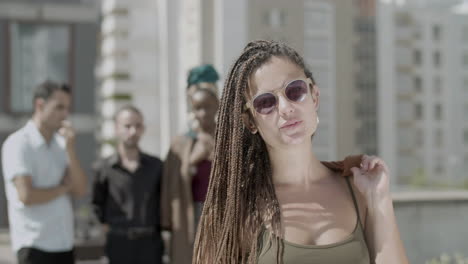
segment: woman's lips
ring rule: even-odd
[[[297,127],[298,125],[302,123],[302,121],[298,120],[289,122],[287,122],[279,128],[282,129],[288,129]]]

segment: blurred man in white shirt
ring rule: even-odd
[[[67,119],[71,102],[71,95],[69,86],[48,81],[39,85],[34,92],[34,112],[31,120],[22,128],[12,134],[7,138],[2,147],[2,157],[3,173],[8,204],[8,209],[12,248],[16,253],[19,264],[37,264],[44,263],[53,264],[58,263],[63,264],[74,263],[73,246],[73,214],[71,197],[83,197],[87,190],[87,178],[78,160],[75,149],[75,133]]]

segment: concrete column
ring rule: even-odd
[[[233,64],[235,59],[239,56],[242,50],[248,42],[248,0],[242,0],[235,1],[225,0],[220,0],[214,2],[215,6],[215,25],[214,29],[215,33],[215,68],[222,73],[220,82],[224,83],[225,77]],[[222,90],[223,85],[219,85],[219,89]]]
[[[379,0],[377,4],[377,13],[376,17],[377,29],[377,33],[378,67],[378,88],[377,92],[378,106],[378,146],[379,154],[386,162],[390,169],[392,174],[396,176],[397,168],[397,155],[396,151],[397,147],[396,134],[396,119],[395,115],[396,97],[395,93],[396,89],[392,86],[395,82],[395,54],[394,45],[388,45],[388,43],[394,43],[394,18],[393,20],[394,11],[393,2],[390,0]],[[393,180],[393,184],[397,181]]]

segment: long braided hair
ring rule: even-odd
[[[272,41],[259,40],[249,43],[232,67],[225,83],[218,114],[218,122],[216,128],[214,158],[208,191],[195,242],[193,264],[208,263],[220,263],[224,264],[239,263],[256,263],[259,248],[258,241],[262,229],[266,224],[270,225],[274,234],[281,234],[279,203],[275,193],[270,162],[265,143],[259,134],[252,134],[244,124],[242,115],[246,114],[244,108],[249,92],[249,79],[256,69],[268,62],[272,57],[280,57],[288,60],[304,70],[305,75],[313,80],[312,74],[305,64],[302,58],[295,50],[284,44]],[[275,242],[277,255],[277,263],[282,263],[282,244],[278,235],[270,236],[270,242]]]

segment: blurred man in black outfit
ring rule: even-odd
[[[162,163],[160,159],[142,152],[139,148],[138,143],[144,131],[143,117],[140,111],[132,106],[126,106],[117,111],[114,117],[117,143],[117,154],[98,162],[95,167],[95,179],[93,187],[93,197],[92,201],[96,214],[101,222],[107,235],[105,252],[111,264],[139,264],[162,263],[163,245],[160,232],[160,182],[162,171]]]

